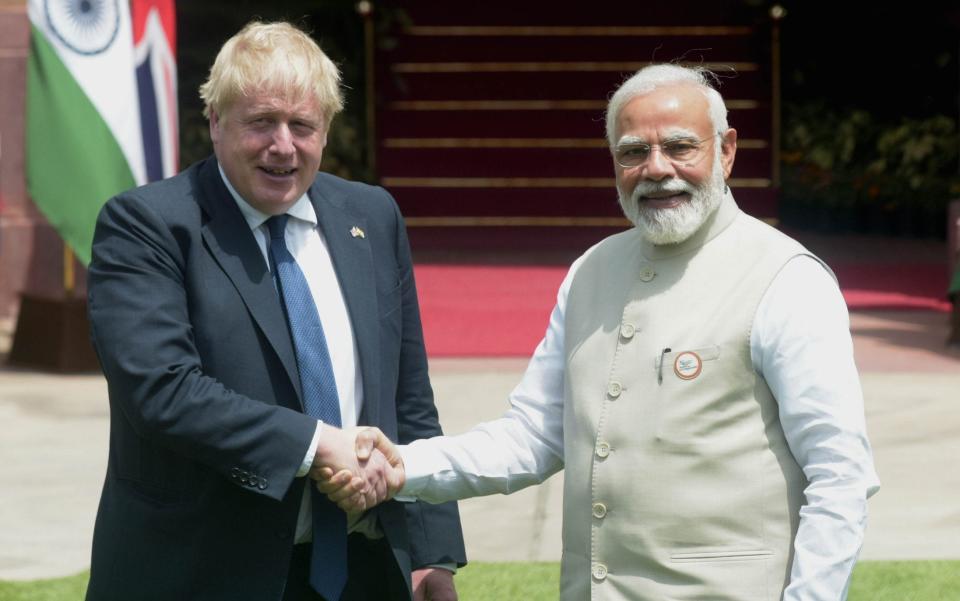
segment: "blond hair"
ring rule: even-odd
[[[268,23],[252,21],[223,45],[214,62],[207,80],[200,88],[200,96],[205,104],[203,115],[209,119],[211,110],[221,115],[239,97],[263,91],[279,94],[290,99],[298,100],[314,97],[327,124],[343,107],[339,70],[308,34],[286,22]]]

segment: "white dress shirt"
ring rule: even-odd
[[[346,305],[325,239],[319,227],[316,213],[308,197],[305,193],[286,213],[290,216],[285,229],[285,243],[304,275],[316,306],[324,333],[333,369],[339,399],[342,428],[355,427],[363,404],[363,390],[356,345]],[[245,201],[236,191],[220,168],[221,176],[253,233],[269,270],[268,246],[270,235],[265,223],[271,216],[261,212]],[[301,504],[295,539],[297,543],[312,540],[312,517],[309,497],[310,491],[308,485],[304,491],[304,499]],[[297,476],[304,477],[312,466],[323,424],[319,422],[310,446],[307,450]]]
[[[847,309],[836,283],[817,261],[803,256],[790,260],[769,287],[758,306],[751,333],[751,356],[754,369],[765,379],[779,406],[779,415],[788,445],[809,482],[805,490],[806,502],[801,508],[790,582],[784,593],[784,601],[835,601],[845,598],[852,570],[861,548],[866,519],[867,500],[879,487],[865,428],[862,392],[854,361]],[[400,495],[434,502],[494,493],[508,493],[542,481],[563,467],[564,319],[566,296],[580,260],[576,261],[562,284],[546,332],[519,384],[509,396],[510,408],[503,416],[457,436],[421,440],[401,448],[408,480]]]

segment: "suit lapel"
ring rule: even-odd
[[[370,245],[366,238],[351,234],[354,227],[366,230],[366,220],[351,213],[347,205],[347,199],[318,184],[314,184],[309,195],[316,212],[321,230],[324,235],[349,314],[357,348],[363,385],[364,405],[357,422],[367,424],[378,424],[379,408],[379,326],[374,264]]]
[[[296,364],[295,353],[273,280],[251,230],[223,182],[215,160],[211,158],[201,167],[198,176],[201,191],[198,201],[210,217],[202,229],[202,236],[211,254],[235,286],[246,306],[278,356],[298,395],[302,399],[299,376]]]

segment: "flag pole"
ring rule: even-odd
[[[68,244],[64,243],[63,248],[63,282],[65,297],[68,299],[73,299],[75,292],[76,277],[75,270],[75,256],[72,250]]]

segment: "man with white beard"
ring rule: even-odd
[[[847,310],[831,271],[797,242],[739,210],[725,182],[734,164],[737,135],[728,125],[723,101],[703,70],[656,64],[641,70],[619,88],[608,105],[607,130],[622,209],[636,227],[603,240],[576,261],[561,286],[549,326],[503,416],[460,435],[421,440],[400,449],[408,480],[399,494],[432,502],[516,491],[565,468],[561,600],[835,601],[844,599],[863,538],[868,497],[879,487],[865,430],[862,393],[853,357]],[[335,500],[349,506],[351,489],[338,487],[338,475],[325,486]],[[365,439],[390,453],[389,442],[372,430]]]

